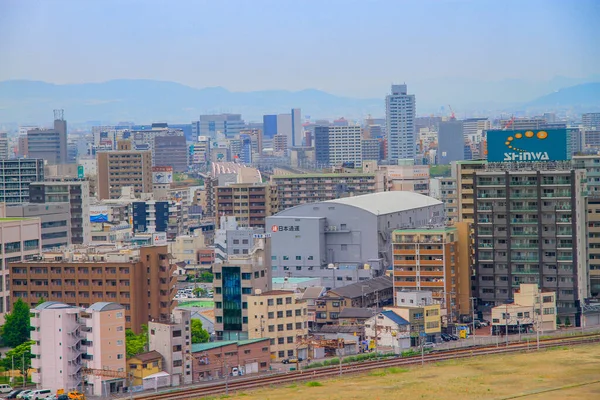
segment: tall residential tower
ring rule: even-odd
[[[415,104],[415,96],[407,94],[407,84],[400,85],[392,85],[392,90],[390,95],[386,96],[386,116],[387,132],[388,160],[395,163],[398,159],[414,159],[416,154],[415,147],[415,125],[414,125],[416,105]]]

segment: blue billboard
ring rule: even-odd
[[[535,129],[533,130],[491,130],[487,132],[487,158],[488,162],[524,162],[547,161],[560,161],[569,159],[567,129]]]

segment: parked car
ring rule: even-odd
[[[459,340],[459,337],[457,335],[451,334],[449,335],[451,339],[455,341]]]
[[[23,391],[22,389],[16,389],[7,394],[8,395],[4,398],[8,400],[16,399],[17,395]]]
[[[451,336],[449,334],[443,333],[442,332],[441,337],[444,342],[448,342],[452,340]]]
[[[282,360],[282,363],[285,364],[294,364],[298,362],[302,362],[304,360],[300,357],[296,358],[297,357],[293,357],[286,359]]]
[[[431,342],[426,342],[423,346],[425,349],[430,348],[434,348],[436,347],[435,343]]]
[[[25,390],[17,394],[15,398],[18,399],[27,398],[23,396],[25,396],[29,394],[33,390]]]
[[[50,395],[52,395],[52,390],[48,389],[37,389],[39,390],[34,390],[27,394],[27,399],[30,400],[42,400],[49,396]]]
[[[0,393],[9,393],[13,391],[14,390],[10,385],[6,384],[0,384]]]

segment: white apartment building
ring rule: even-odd
[[[126,363],[124,306],[114,303],[96,303],[86,310],[58,302],[49,301],[37,306],[32,312],[31,323],[32,328],[31,339],[36,343],[32,345],[32,368],[36,370],[32,375],[32,381],[40,388],[49,389],[55,392],[60,389],[82,391],[89,395],[102,396],[117,392],[127,385],[126,379],[83,374],[83,368],[98,370],[105,369],[118,372],[125,372]]]
[[[2,218],[4,214],[3,206],[0,210],[0,317],[3,322],[4,313],[11,311],[11,304],[9,278],[9,263],[23,261],[41,253],[41,223],[39,218]]]
[[[414,123],[416,110],[415,96],[407,94],[407,84],[400,85],[392,85],[390,95],[386,96],[386,117],[388,148],[388,160],[393,162],[399,159],[414,159],[416,154],[415,141],[415,127]]]
[[[148,327],[149,329],[149,351],[157,351],[164,356],[164,370],[171,375],[171,382],[172,386],[192,383],[192,363],[193,357],[191,357],[191,314],[190,310],[176,309],[172,311],[171,322],[167,323],[150,322]]]

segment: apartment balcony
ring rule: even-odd
[[[573,256],[557,256],[557,260],[560,262],[573,262]]]
[[[506,184],[506,182],[502,181],[495,180],[491,181],[479,181],[477,184],[478,187],[485,186],[497,186],[504,187]]]
[[[414,249],[412,250],[394,250],[393,253],[395,255],[414,255],[416,254],[416,250]]]
[[[571,196],[571,192],[569,191],[556,191],[553,193],[542,193],[542,198],[570,198]]]
[[[510,186],[536,186],[537,182],[533,181],[524,180],[520,181],[518,180],[514,180],[516,181],[510,181]]]
[[[424,271],[422,270],[419,272],[420,276],[431,277],[436,277],[443,278],[444,274],[444,272],[443,270],[435,271]]]
[[[517,206],[509,208],[511,211],[528,212],[537,212],[538,210],[538,208],[536,207],[524,206]]]
[[[400,288],[404,287],[415,288],[417,285],[415,281],[395,281],[394,283],[394,287],[400,287]]]
[[[419,260],[419,264],[422,266],[442,266],[443,264],[443,259],[435,260],[421,260],[423,259]]]
[[[439,255],[441,256],[443,254],[444,250],[440,248],[441,249],[420,249],[419,252],[420,255],[431,255],[436,256],[434,255]]]
[[[537,256],[511,256],[511,261],[515,261],[532,262],[539,262],[539,257]]]
[[[511,244],[511,249],[538,249],[540,245],[538,244]]]
[[[421,287],[429,287],[433,288],[440,287],[444,287],[444,283],[443,280],[441,280],[437,282],[425,281],[421,281],[420,284]]]
[[[570,218],[557,218],[556,221],[557,224],[572,224],[572,219]]]
[[[513,271],[512,269],[512,274],[525,275],[536,274],[536,275],[540,273],[540,270],[538,269],[514,269]]]
[[[537,193],[535,192],[529,192],[527,193],[512,193],[510,196],[510,198],[519,198],[532,199],[537,198]]]
[[[537,219],[521,219],[513,218],[511,222],[511,223],[516,224],[538,224],[539,220]]]
[[[528,237],[537,237],[539,233],[535,232],[527,231],[529,232],[513,232],[512,231],[511,236]]]
[[[568,179],[555,179],[551,180],[543,180],[541,184],[542,185],[547,185],[551,186],[560,185],[571,185],[571,181]]]

